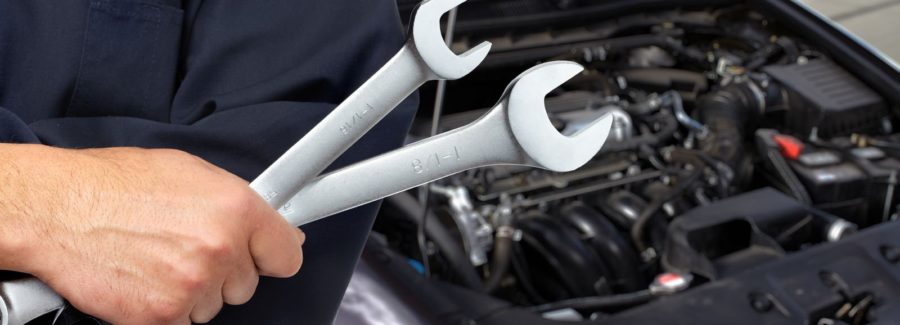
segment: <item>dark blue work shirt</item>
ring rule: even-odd
[[[175,148],[191,152],[250,181],[399,50],[404,39],[394,0],[275,0],[255,1],[221,0],[0,0],[0,142],[35,142],[70,148],[127,146]],[[304,247],[305,265],[293,279],[263,279],[254,298],[246,306],[226,307],[213,324],[322,324],[331,323],[374,218],[376,204],[371,204],[304,227],[308,239]],[[400,146],[415,110],[415,99],[406,101],[331,167],[342,166]]]

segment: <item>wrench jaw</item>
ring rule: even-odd
[[[559,133],[552,125],[544,104],[545,96],[551,91],[583,71],[583,67],[576,63],[565,61],[555,61],[538,65],[519,76],[509,89],[507,110],[510,127],[520,146],[529,157],[539,167],[558,172],[566,172],[574,170],[584,165],[594,157],[606,141],[611,129],[613,120],[612,115],[606,114],[575,134],[568,136]]]
[[[448,48],[441,33],[440,20],[442,15],[466,1],[467,0],[426,0],[419,5],[413,15],[411,35],[411,41],[419,55],[437,79],[456,80],[472,72],[486,57],[490,51],[492,44],[488,42],[484,42],[464,53],[457,55]]]

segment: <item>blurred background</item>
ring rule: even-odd
[[[518,166],[480,168],[446,178],[419,192],[404,192],[386,199],[344,299],[336,325],[448,323],[453,324],[567,324],[553,321],[598,321],[608,324],[792,324],[874,325],[876,318],[895,325],[900,317],[900,244],[896,235],[900,230],[900,207],[900,70],[854,45],[851,39],[804,11],[809,8],[882,53],[885,60],[900,61],[900,43],[896,38],[900,0],[470,0],[458,11],[451,47],[459,53],[484,41],[493,42],[492,53],[473,73],[442,88],[431,82],[420,89],[420,108],[408,141],[465,125],[487,112],[514,77],[539,62],[567,60],[582,64],[587,70],[549,95],[545,103],[552,123],[564,133],[576,132],[603,114],[613,114],[615,131],[596,159],[572,173],[554,173]],[[421,0],[397,0],[404,22]],[[859,229],[872,234],[841,240]]]
[[[900,60],[900,38],[897,34],[898,28],[897,20],[900,15],[900,0],[802,0],[822,14],[837,22],[881,51],[896,62]]]

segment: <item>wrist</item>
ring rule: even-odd
[[[45,249],[46,243],[53,235],[50,231],[55,220],[51,219],[49,208],[55,195],[49,192],[45,185],[48,180],[46,166],[40,163],[63,150],[40,145],[0,144],[0,269],[34,274],[41,267],[39,262],[48,253]]]

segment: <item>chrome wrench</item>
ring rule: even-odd
[[[429,80],[448,79],[459,79],[474,70],[488,54],[491,44],[485,41],[462,55],[456,55],[445,45],[440,29],[440,17],[466,0],[425,0],[413,15],[411,34],[403,48],[367,81],[251,183],[251,187],[273,207],[280,208],[306,183],[318,175],[392,110],[420,86]]]
[[[50,288],[36,278],[30,277],[24,277],[22,278],[0,282],[0,325],[21,325],[26,323],[50,312],[59,310],[65,306],[65,301]]]
[[[582,66],[571,62],[560,61],[542,64],[523,73],[512,82],[494,108],[478,120],[468,125],[355,164],[320,177],[305,185],[280,212],[291,224],[299,226],[465,170],[490,165],[525,165],[560,172],[571,171],[580,167],[593,158],[605,142],[611,128],[613,117],[608,114],[596,120],[573,136],[561,135],[551,123],[544,104],[546,94],[583,70]]]

